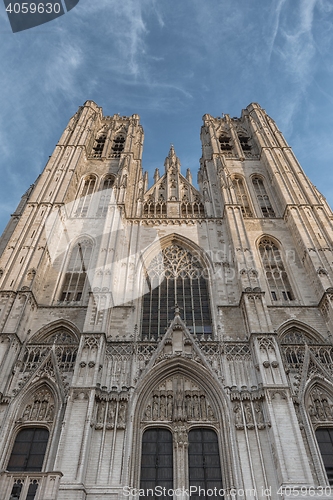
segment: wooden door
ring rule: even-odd
[[[222,478],[218,442],[217,435],[213,430],[201,428],[202,429],[194,429],[189,432],[189,446],[188,450],[189,466],[189,482],[190,486],[194,486],[203,490],[199,497],[199,491],[195,494],[190,499],[197,498],[201,500],[208,499],[214,496],[214,498],[223,498],[218,495],[207,495],[207,490],[217,488],[217,492],[223,488],[222,483]]]
[[[142,444],[141,471],[141,475],[140,488],[145,490],[150,489],[154,490],[157,486],[168,490],[173,488],[173,456],[172,435],[169,430],[160,428],[153,428],[145,431],[143,435]],[[173,498],[164,495],[155,498]]]

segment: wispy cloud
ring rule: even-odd
[[[0,77],[0,152],[6,184],[0,186],[1,203],[4,209],[12,202],[16,204],[18,192],[24,192],[44,165],[71,114],[87,99],[94,99],[109,114],[116,112],[123,114],[139,113],[146,128],[145,152],[150,146],[149,164],[162,163],[170,142],[175,142],[180,159],[191,164],[186,148],[200,152],[199,134],[200,117],[207,112],[216,116],[223,111],[235,115],[251,101],[260,102],[278,122],[280,127],[290,138],[292,131],[307,124],[308,117],[316,112],[317,99],[327,108],[325,123],[329,124],[333,114],[331,84],[333,73],[333,5],[331,0],[276,0],[265,2],[241,0],[236,8],[234,0],[183,0],[179,2],[152,0],[81,0],[74,10],[47,25],[12,35],[4,11],[0,9],[0,21],[9,34],[2,35]],[[316,78],[321,91],[316,86]]]

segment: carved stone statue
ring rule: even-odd
[[[179,391],[177,391],[175,400],[174,411],[174,420],[176,421],[180,421],[184,418],[183,411],[183,394]]]
[[[312,422],[317,421],[318,419],[316,410],[313,405],[310,405],[309,408],[309,415]]]
[[[234,406],[233,410],[235,418],[235,425],[237,429],[242,429],[244,428],[242,416],[241,407],[240,403],[236,402],[236,403]]]
[[[152,418],[154,421],[159,419],[159,404],[158,397],[159,396],[155,395],[153,397],[153,403]]]
[[[200,403],[201,419],[206,421],[207,417],[206,400],[204,395],[202,393],[200,396]]]
[[[256,420],[258,428],[259,429],[263,429],[265,426],[262,410],[261,405],[259,401],[255,401],[254,404],[254,411],[256,416]]]
[[[173,406],[173,396],[170,394],[168,394],[167,401],[167,410],[168,420],[172,420]]]
[[[174,436],[174,442],[177,447],[181,446],[188,446],[188,434],[186,426],[182,425],[175,427]]]
[[[45,417],[47,409],[48,404],[47,401],[43,401],[41,404],[40,410],[39,412],[38,419],[39,421],[43,421]]]
[[[32,421],[36,421],[37,419],[39,407],[39,402],[35,401],[34,403],[30,417],[31,422]]]
[[[207,407],[207,417],[209,421],[213,421],[215,420],[215,416],[212,408],[209,404]]]
[[[192,403],[191,396],[190,394],[186,394],[185,399],[185,406],[186,416],[187,420],[192,420]]]
[[[108,405],[107,422],[107,426],[106,424],[107,429],[113,429],[114,427],[116,410],[116,406],[117,404],[115,400],[111,400]]]
[[[125,402],[123,401],[121,401],[119,405],[118,415],[118,419],[117,428],[122,429],[126,428],[125,427],[126,421],[126,408],[127,406]]]
[[[199,406],[198,396],[195,394],[193,397],[193,418],[194,420],[198,420],[200,419],[200,415]]]
[[[151,410],[151,406],[152,405],[148,404],[146,409],[145,412],[144,416],[144,420],[150,421],[152,419]]]
[[[30,418],[31,409],[31,405],[27,405],[23,413],[22,418],[23,421],[28,421]]]
[[[252,413],[251,404],[248,402],[244,404],[244,410],[247,426],[249,429],[253,429],[254,427],[253,415]]]
[[[326,417],[326,420],[332,420],[332,410],[327,399],[325,397],[322,401],[322,403]]]
[[[320,401],[319,399],[315,399],[314,403],[315,405],[316,413],[319,420],[326,420],[326,416]]]
[[[102,427],[104,423],[105,411],[105,401],[101,401],[98,405],[97,416],[97,424],[100,429]]]
[[[166,399],[164,395],[161,395],[160,400],[160,419],[162,420],[166,420],[167,418],[167,414]]]
[[[47,421],[53,421],[54,415],[54,405],[52,404],[50,404],[47,411],[45,419]]]

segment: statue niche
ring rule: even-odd
[[[207,398],[205,391],[197,384],[190,380],[182,376],[175,376],[162,382],[152,392],[149,397],[143,413],[143,422],[203,422],[212,423],[217,421],[211,402]]]

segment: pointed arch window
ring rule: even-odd
[[[280,300],[287,301],[293,301],[294,298],[288,276],[284,266],[280,251],[276,243],[271,238],[262,238],[259,244],[259,250],[266,277],[271,295],[271,300],[276,301]]]
[[[93,246],[91,240],[87,239],[79,242],[75,245],[71,252],[69,259],[62,289],[60,301],[66,302],[73,301],[77,302],[81,301],[87,277],[87,271],[89,268],[89,264],[91,260]]]
[[[263,217],[268,218],[275,218],[276,216],[268,195],[262,178],[255,176],[252,180],[255,192],[260,209]]]
[[[75,217],[85,217],[87,216],[93,193],[94,193],[96,184],[96,176],[90,175],[84,179],[83,186],[80,193],[78,202],[75,213]]]
[[[167,215],[167,206],[165,201],[164,200],[160,200],[156,203],[152,200],[148,200],[145,204],[144,202],[143,211],[143,216],[147,217],[156,218],[165,218]]]
[[[112,189],[114,184],[115,178],[112,176],[108,176],[104,179],[100,193],[97,214],[99,216],[105,216],[107,212],[109,203],[110,203],[112,195]]]
[[[244,182],[242,178],[238,176],[237,176],[233,178],[233,184],[236,196],[237,202],[241,207],[242,213],[244,218],[248,218],[253,217],[253,216],[248,197],[244,184]]]
[[[180,308],[181,315],[190,331],[200,337],[208,337],[212,332],[212,324],[209,300],[208,285],[204,270],[198,259],[187,250],[176,244],[163,249],[152,261],[147,271],[147,280],[150,291],[143,298],[142,321],[142,339],[155,339],[164,334],[174,316],[176,303]]]

